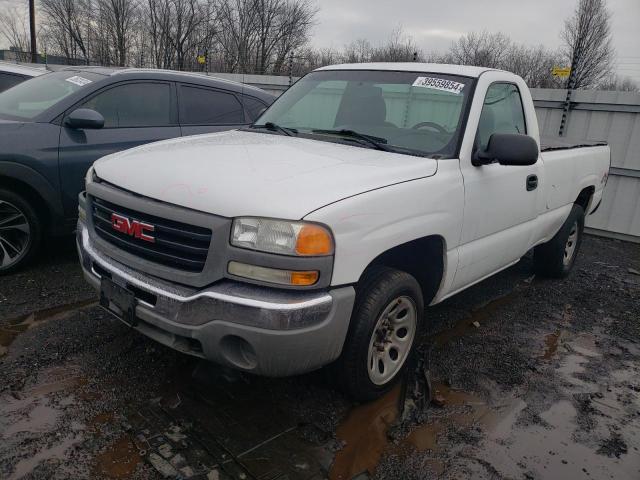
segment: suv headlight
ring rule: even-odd
[[[317,224],[305,222],[297,222],[250,217],[236,218],[233,223],[231,238],[231,244],[237,247],[270,253],[295,256],[326,256],[334,253],[334,243],[331,233],[327,228]]]
[[[88,170],[85,177],[85,189],[91,183],[95,181],[97,177],[93,166],[91,166]]]

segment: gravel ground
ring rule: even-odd
[[[49,243],[50,253],[28,270],[0,279],[0,478],[55,479],[79,478],[316,479],[378,478],[383,479],[558,479],[640,479],[640,274],[640,246],[617,241],[586,236],[574,273],[564,281],[533,278],[528,257],[512,268],[427,311],[428,329],[422,340],[418,378],[425,379],[423,365],[427,366],[434,401],[425,407],[410,399],[402,403],[403,391],[400,387],[378,401],[356,406],[331,389],[330,374],[324,370],[296,378],[272,380],[237,374],[178,354],[128,329],[97,306],[95,295],[83,281],[71,238]]]

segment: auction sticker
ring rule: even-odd
[[[79,76],[74,76],[67,78],[66,81],[74,84],[79,86],[83,86],[93,82],[92,81],[83,77]]]
[[[449,92],[449,93],[460,94],[464,88],[465,84],[453,81],[440,78],[428,77],[418,77],[414,82],[412,86],[417,87],[429,88],[432,89]]]

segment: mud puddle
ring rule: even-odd
[[[473,437],[475,430],[497,427],[501,420],[514,415],[516,401],[512,398],[508,404],[493,409],[480,397],[471,393],[451,388],[441,383],[434,383],[433,388],[434,397],[438,399],[439,407],[433,406],[429,408],[427,422],[411,429],[403,438],[392,441],[389,432],[399,416],[400,386],[375,402],[354,407],[339,426],[336,433],[344,448],[337,452],[329,476],[330,480],[350,480],[354,478],[367,478],[374,475],[383,456],[391,454],[406,458],[416,452],[427,452],[430,457],[424,463],[434,474],[442,474],[445,469],[445,463],[441,456],[449,449],[454,448],[461,436]]]
[[[79,374],[79,366],[71,365],[65,368],[61,367],[49,368],[39,373],[36,382],[20,391],[0,395],[0,451],[12,452],[21,442],[34,445],[36,440],[46,439],[45,447],[38,450],[20,449],[17,460],[8,479],[18,479],[34,471],[43,463],[68,460],[68,451],[82,440],[84,427],[80,422],[74,420],[62,435],[60,427],[64,420],[66,411],[75,405],[74,392],[86,382]]]
[[[128,478],[134,473],[142,459],[141,452],[136,446],[130,435],[124,435],[118,439],[103,452],[97,456],[93,470],[93,474],[98,478],[119,479],[124,479]]]
[[[336,435],[344,446],[336,455],[329,476],[330,480],[349,480],[365,472],[373,474],[389,442],[387,431],[396,419],[400,409],[399,405],[401,388],[398,386],[389,393],[377,400],[354,408],[337,428]]]
[[[35,312],[10,319],[4,322],[0,326],[0,358],[6,354],[10,345],[21,334],[39,324],[49,321],[63,319],[79,310],[93,306],[98,304],[95,299],[90,299],[45,309]]]

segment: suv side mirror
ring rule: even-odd
[[[65,119],[65,125],[74,129],[99,129],[103,127],[105,121],[103,116],[98,112],[94,110],[86,108],[80,108],[71,112]]]
[[[490,138],[486,149],[476,151],[471,159],[474,166],[479,166],[492,163],[496,161],[502,165],[526,166],[536,164],[539,153],[537,142],[530,136],[523,134],[501,133],[493,133]]]

